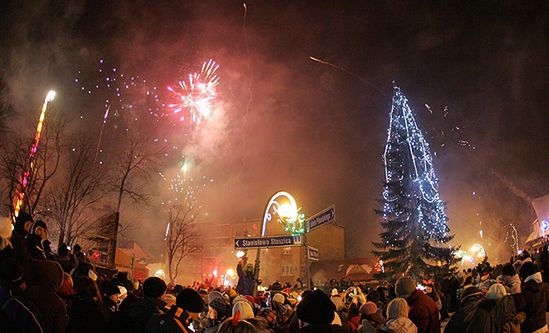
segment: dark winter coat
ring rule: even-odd
[[[409,319],[418,327],[418,333],[440,333],[440,324],[438,311],[435,302],[428,296],[420,290],[416,290],[408,297],[407,301],[410,308],[409,315]]]
[[[67,332],[72,333],[83,333],[90,332],[88,333],[107,332],[109,321],[109,314],[105,307],[99,302],[93,301],[95,300],[83,299],[78,297],[73,300],[70,310],[69,308],[68,319]]]
[[[30,255],[27,247],[27,243],[25,238],[27,234],[22,228],[18,229],[16,223],[16,227],[13,231],[10,240],[14,251],[17,259],[26,269],[29,265],[30,261]]]
[[[250,276],[245,273],[241,264],[240,264],[238,265],[237,266],[237,271],[239,278],[236,289],[237,293],[241,295],[252,295],[254,282],[253,276]]]
[[[502,332],[504,326],[507,322],[511,321],[515,314],[514,303],[512,297],[507,296],[499,300],[486,299],[479,303],[472,320],[468,328],[467,332],[476,332],[497,333]]]
[[[21,297],[13,295],[9,289],[4,287],[0,287],[0,306],[2,319],[0,322],[0,332],[10,332],[33,333],[44,333],[39,319],[38,312],[33,305],[29,303]]]
[[[526,278],[524,283],[522,285],[522,294],[524,301],[524,307],[518,310],[526,313],[526,319],[521,327],[521,332],[532,332],[546,325],[547,296],[542,281],[542,276],[540,272],[538,272]]]
[[[30,285],[27,291],[28,297],[37,307],[41,314],[44,325],[43,328],[46,333],[50,332],[61,333],[65,332],[66,320],[67,313],[65,304],[61,298],[56,293],[63,281],[63,271],[61,267],[57,262],[49,260],[34,260],[31,265],[31,278]]]
[[[166,333],[185,332],[183,333],[194,332],[189,329],[190,319],[187,312],[180,308],[175,305],[173,305],[167,313],[161,314],[156,314],[152,316],[147,325],[145,331],[147,333]]]
[[[342,326],[336,325],[309,325],[304,327],[303,327],[298,331],[301,333],[344,333],[344,328],[343,330]]]
[[[123,302],[120,307],[121,321],[127,331],[132,332],[140,333],[144,332],[147,325],[152,316],[156,314],[160,314],[164,313],[165,302],[157,298],[144,297],[142,298],[128,297]]]
[[[486,318],[476,318],[476,322],[474,324],[476,310],[484,298],[483,292],[475,288],[476,290],[468,294],[463,298],[459,307],[446,326],[443,333],[457,333],[480,332],[484,332],[482,330],[486,323]],[[488,320],[488,326],[491,326],[490,320]]]

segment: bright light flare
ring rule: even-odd
[[[298,214],[296,207],[295,207],[288,203],[283,203],[278,209],[278,214],[281,218],[296,219]]]
[[[239,260],[240,259],[246,255],[247,254],[243,251],[238,251],[236,252],[236,256]]]
[[[234,270],[229,268],[226,272],[226,276],[230,277],[234,277],[235,275],[235,274]]]
[[[179,81],[177,86],[170,86],[166,88],[176,96],[176,102],[168,105],[168,107],[174,114],[178,114],[184,111],[188,111],[190,115],[192,123],[199,125],[203,119],[209,119],[213,114],[213,103],[217,96],[217,92],[216,88],[219,84],[220,78],[217,74],[219,65],[210,59],[202,64],[202,70],[198,73],[193,73],[189,74],[187,80],[183,80]],[[180,117],[181,122],[185,119],[184,115]]]
[[[45,101],[48,102],[49,102],[53,101],[56,95],[56,91],[52,90],[51,90],[47,93]]]

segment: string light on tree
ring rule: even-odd
[[[394,92],[390,114],[390,121],[385,150],[383,155],[385,170],[385,182],[383,190],[383,209],[376,212],[382,217],[381,224],[383,228],[380,242],[374,244],[377,249],[374,254],[383,260],[385,274],[395,277],[404,273],[410,274],[418,278],[428,278],[441,269],[447,269],[455,260],[450,247],[442,245],[454,238],[449,233],[443,202],[440,197],[438,189],[438,181],[433,166],[433,161],[429,146],[417,124],[407,99],[398,87],[394,87]]]

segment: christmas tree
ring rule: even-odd
[[[380,234],[381,241],[374,244],[376,250],[372,252],[383,261],[384,278],[395,279],[404,274],[413,276],[418,281],[443,273],[455,262],[451,248],[446,244],[453,238],[447,225],[448,219],[444,212],[445,205],[438,192],[438,182],[433,167],[433,161],[429,146],[417,125],[407,100],[398,87],[395,86],[390,116],[390,122],[384,155],[385,179],[382,198],[383,210],[376,211],[382,218],[381,224],[383,230]]]

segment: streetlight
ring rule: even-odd
[[[296,227],[295,223],[302,222],[303,218],[299,218],[298,209],[296,201],[290,193],[283,191],[279,191],[271,197],[266,206],[262,221],[261,232],[261,237],[264,237],[266,232],[266,224],[272,220],[274,214],[271,214],[271,210],[275,213],[285,226],[285,227],[293,232],[302,232],[303,225]],[[260,258],[261,250],[259,247],[257,250],[254,268],[254,277],[253,296],[256,296],[258,283],[260,267]],[[279,202],[280,199],[285,199],[286,202]]]

